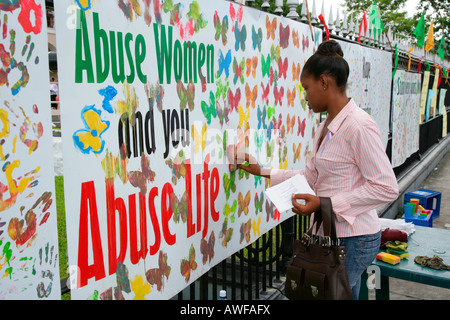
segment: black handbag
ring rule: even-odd
[[[344,246],[340,246],[339,241],[336,235],[335,220],[335,215],[332,209],[331,199],[327,198],[320,198],[321,202],[321,209],[314,214],[314,221],[311,222],[309,231],[303,235],[302,239],[294,241],[293,258],[287,270],[285,289],[285,294],[288,299],[295,300],[350,300],[353,298],[345,265],[346,251]],[[313,234],[313,228],[319,229],[323,221],[323,227],[324,235],[320,237]]]

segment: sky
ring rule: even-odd
[[[331,5],[333,8],[333,15],[336,19],[336,15],[338,4],[340,8],[340,18],[343,19],[344,13],[343,5],[345,2],[345,0],[315,0],[316,4],[317,14],[320,14],[322,7],[322,3],[324,3],[325,11],[324,10],[326,22],[328,19]],[[407,0],[405,7],[402,10],[407,12],[408,16],[412,17],[416,11],[416,8],[420,0]],[[312,10],[312,0],[308,0],[308,5],[311,6],[309,10]],[[299,1],[302,3],[302,0]]]

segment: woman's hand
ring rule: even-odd
[[[316,196],[309,194],[293,194],[292,197],[292,203],[294,207],[292,210],[295,214],[298,214],[304,216],[308,216],[317,211],[320,210],[320,198]],[[305,204],[304,205],[297,202],[297,200],[304,200]]]
[[[266,178],[270,178],[271,169],[265,169],[261,167],[255,157],[254,157],[247,153],[245,153],[244,158],[245,159],[239,159],[235,158],[235,163],[237,163],[237,168],[241,169],[251,174],[256,176],[260,176]]]

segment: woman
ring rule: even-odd
[[[307,217],[320,208],[320,197],[330,197],[336,217],[336,229],[338,238],[346,248],[346,267],[354,299],[358,299],[361,275],[375,258],[379,250],[381,234],[376,208],[383,204],[396,200],[398,196],[398,184],[382,144],[378,127],[372,118],[355,104],[353,100],[347,97],[346,90],[349,67],[343,56],[343,51],[336,41],[331,40],[322,43],[315,54],[307,61],[302,71],[301,80],[310,109],[316,113],[326,112],[328,115],[325,121],[321,123],[314,138],[314,150],[304,170],[282,170],[261,168],[254,157],[246,154],[245,159],[248,163],[238,167],[255,175],[270,178],[273,186],[297,174],[303,174],[316,195],[296,194],[292,196],[293,212]],[[298,203],[297,200],[305,200],[304,205]]]

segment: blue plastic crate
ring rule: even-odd
[[[412,192],[406,193],[404,197],[404,203],[410,202],[410,199],[419,199],[419,204],[428,210],[433,210],[433,219],[439,217],[440,213],[441,198],[441,194],[440,192],[424,189],[419,189]]]
[[[432,214],[430,214],[425,217],[424,217],[417,214],[414,215],[409,217],[404,215],[402,217],[405,221],[406,222],[411,222],[415,225],[427,227],[433,227],[433,221]]]

